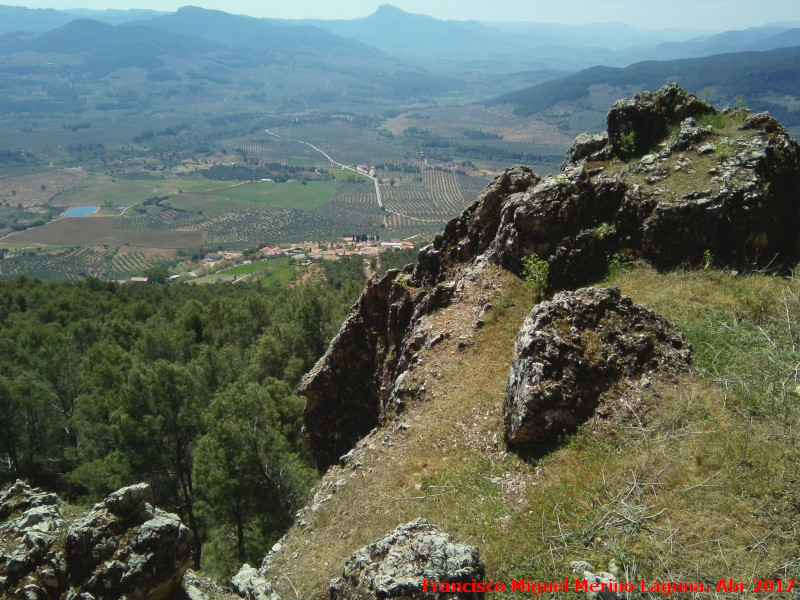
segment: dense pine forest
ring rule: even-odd
[[[0,484],[20,478],[57,492],[75,504],[92,502],[123,485],[145,480],[153,486],[158,506],[177,512],[195,534],[195,560],[210,573],[223,576],[247,560],[256,562],[292,522],[294,511],[305,502],[316,476],[299,434],[303,401],[294,394],[297,383],[325,349],[364,284],[363,260],[342,266],[334,285],[316,282],[273,291],[252,285],[121,285],[89,278],[79,283],[49,284],[29,279],[0,282],[0,464]]]

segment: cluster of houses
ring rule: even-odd
[[[283,248],[267,246],[259,251],[267,258],[277,258],[285,256],[291,256],[313,260],[351,256],[362,256],[368,259],[384,251],[410,248],[414,248],[414,243],[395,239],[388,241],[357,241],[356,238],[346,237],[340,242],[308,242],[287,248]]]
[[[365,241],[360,238],[346,237],[337,242],[307,242],[286,248],[268,246],[260,249],[261,259],[245,260],[242,252],[219,252],[206,254],[203,261],[207,265],[199,271],[192,271],[183,275],[193,278],[212,272],[223,271],[238,265],[247,265],[259,260],[265,260],[286,257],[292,257],[309,265],[319,260],[355,256],[360,256],[369,259],[384,251],[414,248],[414,243],[397,239],[382,241],[377,238],[369,238]],[[133,277],[128,280],[132,283],[146,283],[150,280],[146,277]],[[176,274],[169,277],[164,283],[172,283],[182,278]],[[219,279],[223,283],[233,283],[234,277]]]

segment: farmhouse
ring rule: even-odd
[[[265,258],[277,258],[282,256],[283,252],[280,248],[276,247],[268,247],[263,248],[259,251],[267,257]]]

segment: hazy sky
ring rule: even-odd
[[[526,21],[575,24],[617,21],[643,27],[711,30],[740,29],[778,21],[800,21],[800,0],[671,0],[665,1],[643,0],[392,0],[388,2],[408,12],[426,14],[440,19],[502,21]],[[1,4],[26,6],[32,8],[80,8],[103,9],[148,8],[171,12],[185,4],[220,10],[230,13],[272,18],[293,18],[350,19],[368,16],[387,0],[33,0],[19,2],[0,0]]]

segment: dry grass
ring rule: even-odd
[[[513,579],[556,581],[572,576],[569,561],[585,559],[601,570],[616,565],[619,578],[660,582],[703,581],[714,585],[723,577],[745,582],[775,574],[797,557],[800,547],[794,525],[799,475],[795,413],[770,409],[770,388],[759,393],[758,407],[732,381],[746,366],[764,362],[730,357],[729,338],[712,336],[724,315],[738,315],[741,327],[759,322],[768,334],[767,316],[781,317],[774,300],[796,284],[767,277],[732,278],[720,273],[660,274],[644,267],[614,275],[612,281],[638,302],[654,308],[684,328],[697,348],[708,345],[707,352],[698,352],[698,374],[687,375],[679,381],[655,381],[645,390],[636,387],[607,398],[603,418],[593,419],[541,461],[529,461],[506,451],[502,437],[501,407],[515,336],[534,301],[524,284],[500,272],[492,272],[459,302],[432,317],[430,327],[451,332],[451,338],[425,353],[414,374],[421,397],[385,427],[365,440],[348,466],[331,469],[317,498],[332,497],[304,517],[306,527],[294,527],[274,561],[275,582],[281,597],[326,597],[329,579],[338,576],[349,555],[403,523],[423,516],[461,540],[478,546],[487,565],[487,580],[509,582]],[[494,304],[484,327],[474,334],[471,329],[477,296]],[[728,361],[715,374],[708,366]]]

